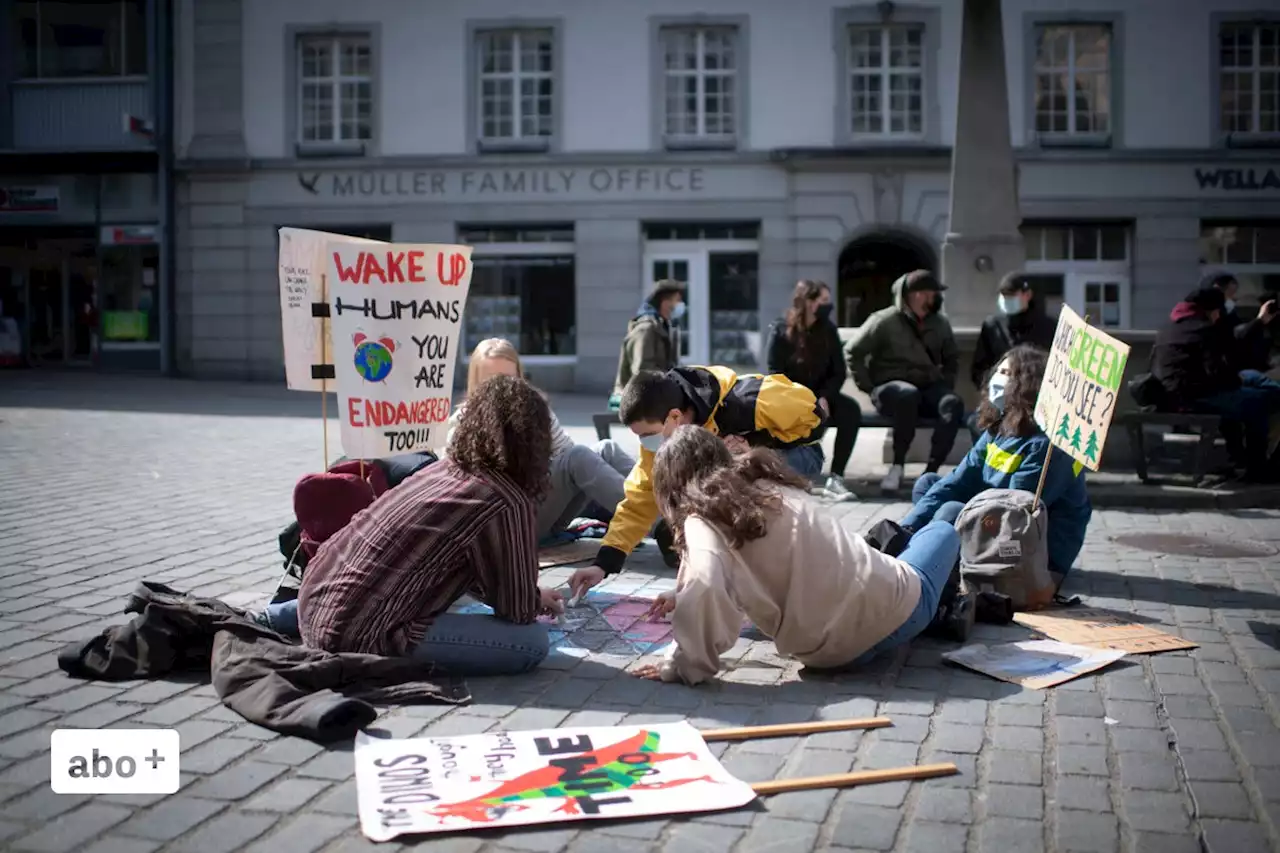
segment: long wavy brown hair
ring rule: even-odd
[[[978,411],[978,428],[992,435],[1026,437],[1037,433],[1039,428],[1034,419],[1034,409],[1046,369],[1048,353],[1034,346],[1023,344],[1013,348],[986,375],[983,386],[979,389],[982,395]],[[1009,360],[1009,378],[1005,389],[1003,413],[990,403],[987,388],[990,378],[1006,359]]]
[[[810,326],[808,315],[808,303],[830,289],[826,282],[804,279],[798,281],[793,291],[791,306],[788,310],[785,317],[786,336],[793,346],[796,361],[800,363],[819,363],[827,357],[826,348],[828,337],[816,324]]]
[[[524,379],[499,375],[482,383],[468,395],[449,448],[449,458],[460,468],[471,475],[496,474],[503,475],[536,500],[545,494],[548,484],[551,453],[551,416],[549,406],[540,392]]]
[[[733,549],[766,535],[768,522],[782,509],[778,487],[808,488],[808,482],[792,471],[775,451],[758,447],[735,457],[720,438],[702,427],[679,426],[657,452],[652,469],[653,490],[660,510],[673,532],[677,551],[685,550],[683,527],[687,518],[695,515],[718,527]]]

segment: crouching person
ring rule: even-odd
[[[654,491],[660,511],[671,523],[682,558],[676,591],[662,594],[654,603],[654,613],[671,613],[675,641],[663,663],[638,668],[636,676],[696,684],[715,676],[719,669],[719,657],[737,641],[745,615],[776,643],[779,651],[817,669],[842,669],[863,663],[914,638],[930,624],[960,550],[954,527],[939,522],[920,531],[898,559],[873,550],[862,537],[845,527],[835,510],[808,495],[807,482],[786,468],[774,451],[755,449],[736,457],[710,431],[680,426],[658,451],[653,468]]]
[[[986,489],[1015,489],[1035,493],[1051,449],[1050,439],[1035,422],[1034,409],[1047,363],[1047,353],[1029,345],[1018,345],[1001,360],[990,375],[978,415],[979,439],[964,459],[949,475],[926,474],[919,479],[913,489],[913,508],[901,524],[910,531],[924,530],[931,522],[955,523],[966,503]],[[1061,452],[1048,468],[1041,499],[1048,516],[1047,545],[1050,571],[1059,586],[1081,550],[1092,511],[1083,467]]]
[[[535,520],[539,499],[547,486],[551,447],[550,411],[542,395],[523,379],[499,376],[485,382],[470,393],[447,459],[427,467],[384,495],[323,544],[309,564],[296,601],[270,606],[259,620],[281,633],[300,634],[306,646],[331,651],[414,657],[445,673],[466,676],[515,674],[536,668],[550,651],[547,629],[535,621],[540,613],[560,612],[560,592],[539,589]],[[466,592],[492,607],[494,615],[448,613],[449,607]]]

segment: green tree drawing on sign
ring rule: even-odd
[[[1056,432],[1055,437],[1064,440],[1069,440],[1070,434],[1070,420],[1069,415],[1065,414],[1062,417],[1061,422]]]
[[[1072,449],[1079,451],[1081,448],[1082,437],[1083,438],[1081,429],[1077,426],[1070,440]]]
[[[1083,452],[1086,458],[1095,463],[1097,462],[1099,449],[1096,431],[1091,431],[1085,448]]]

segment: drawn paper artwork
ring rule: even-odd
[[[1035,420],[1056,447],[1070,455],[1078,465],[1098,471],[1109,427],[1114,416],[1129,352],[1128,346],[1087,323],[1069,307],[1062,306],[1042,385],[1035,405]]]
[[[320,392],[326,386],[331,392],[335,386],[332,376],[333,342],[323,315],[327,312],[327,298],[321,277],[325,268],[325,247],[330,240],[342,240],[373,245],[383,245],[375,241],[304,229],[286,227],[279,229],[278,268],[285,367],[287,387],[291,390]]]
[[[439,450],[445,443],[461,325],[471,277],[470,247],[428,244],[376,244],[333,238],[325,246],[325,264],[342,446],[347,457],[368,459],[426,450]]]
[[[448,738],[382,739],[358,733],[354,750],[359,816],[363,834],[375,841],[386,841],[400,835],[498,828],[573,821],[712,811],[740,807],[756,798],[750,786],[729,775],[709,751],[697,730],[685,722],[647,726],[566,728],[524,732],[497,732]]]
[[[1047,640],[1034,640],[995,645],[973,644],[943,654],[944,659],[1001,680],[1017,684],[1030,689],[1041,689],[1059,684],[1104,667],[1124,657],[1125,652],[1092,648]]]

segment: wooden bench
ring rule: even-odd
[[[1147,427],[1166,427],[1188,430],[1199,436],[1194,455],[1192,476],[1194,485],[1199,485],[1206,476],[1215,441],[1220,433],[1221,418],[1216,415],[1160,412],[1152,410],[1142,410],[1121,415],[1120,419],[1128,434],[1133,461],[1139,480],[1145,483],[1149,481],[1148,459],[1145,434]]]

